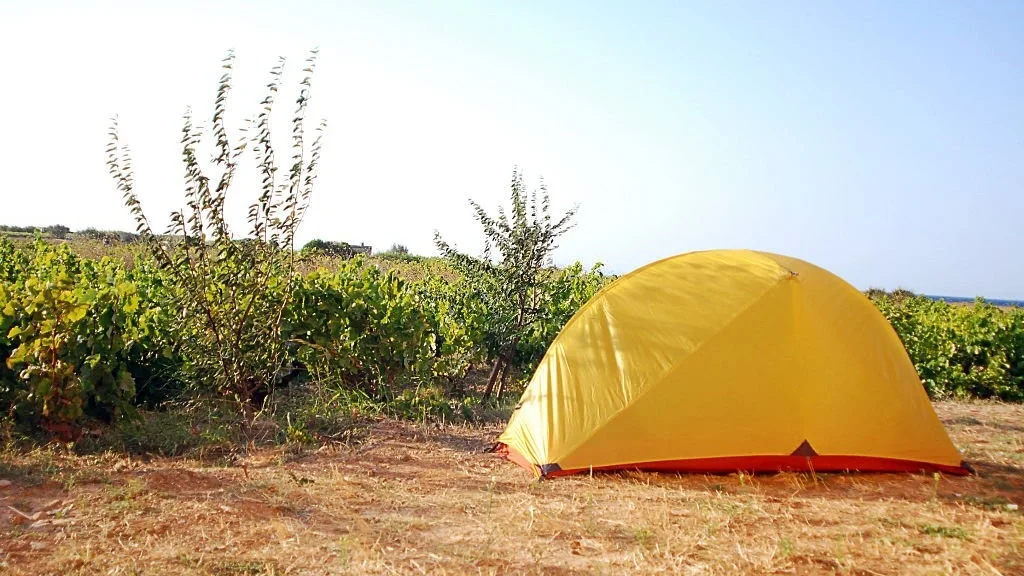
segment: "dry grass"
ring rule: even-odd
[[[579,573],[1020,574],[1024,573],[1024,518],[1017,506],[1024,504],[1024,407],[981,403],[942,403],[936,407],[957,443],[978,467],[979,476],[962,478],[896,474],[846,475],[685,476],[633,473],[574,477],[536,483],[525,471],[483,452],[499,428],[437,428],[390,422],[375,424],[367,441],[355,447],[328,447],[304,453],[263,450],[227,467],[182,459],[129,460],[122,456],[72,457],[57,449],[36,451],[2,463],[12,485],[0,490],[0,572],[15,574],[410,574]]]

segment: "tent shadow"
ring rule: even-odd
[[[1015,493],[1019,496],[1024,496],[1024,469],[1016,466],[986,462],[979,462],[974,464],[977,478],[983,483],[1003,492]]]

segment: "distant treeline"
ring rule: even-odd
[[[91,227],[74,232],[69,227],[62,225],[36,226],[22,226],[0,225],[0,234],[5,233],[23,235],[33,235],[39,233],[46,237],[61,240],[82,239],[103,241],[107,243],[134,243],[140,241],[140,236],[135,233],[117,230],[101,230]],[[303,253],[319,253],[333,257],[351,258],[357,254],[373,255],[372,247],[362,244],[351,244],[346,242],[314,239],[304,245],[302,249]],[[407,247],[397,243],[378,255],[382,257],[397,260],[417,260],[423,258],[410,253]],[[164,238],[173,238],[170,236],[160,236]]]
[[[61,239],[66,238],[71,231],[69,227],[62,225],[52,225],[43,227],[31,226],[18,226],[0,225],[0,232],[4,232],[26,234],[33,234],[38,231],[44,234],[52,237]]]
[[[136,233],[114,230],[100,230],[90,227],[73,233],[68,226],[58,224],[45,226],[22,226],[0,225],[0,233],[23,234],[32,235],[38,233],[44,236],[62,240],[77,237],[88,239],[106,240],[116,240],[127,243],[136,241],[140,238]]]

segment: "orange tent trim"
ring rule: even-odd
[[[630,470],[708,474],[726,474],[738,472],[763,473],[788,472],[898,472],[902,473],[939,472],[959,476],[965,476],[971,473],[965,462],[954,466],[887,458],[864,456],[795,456],[775,455],[705,458],[600,466],[591,468],[563,470],[556,465],[535,466],[516,451],[500,443],[494,452],[541,478],[550,478],[590,472],[609,472]]]

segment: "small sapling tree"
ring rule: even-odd
[[[552,217],[548,189],[541,182],[539,196],[536,190],[530,193],[526,190],[521,172],[515,169],[511,181],[511,213],[499,206],[497,217],[491,217],[476,201],[470,200],[475,219],[482,227],[485,242],[483,256],[476,258],[459,252],[444,241],[439,233],[435,231],[435,244],[442,256],[449,259],[476,289],[490,315],[488,335],[489,352],[493,363],[482,399],[488,400],[500,376],[498,397],[514,361],[518,342],[542,316],[546,283],[554,278],[547,272],[557,239],[572,227],[576,209],[571,209],[557,219]]]
[[[314,49],[306,61],[291,124],[291,156],[285,171],[280,170],[271,137],[272,114],[284,70],[283,57],[272,70],[260,113],[235,140],[227,128],[227,103],[232,85],[233,53],[227,55],[217,90],[211,128],[208,133],[193,123],[191,112],[185,114],[182,135],[182,159],[185,170],[185,208],[172,213],[165,237],[158,236],[153,230],[136,193],[128,148],[120,143],[115,118],[110,134],[107,166],[135,220],[140,237],[166,275],[167,303],[177,313],[176,336],[189,381],[199,388],[209,387],[237,401],[247,416],[272,389],[288,361],[290,344],[283,314],[292,300],[296,281],[295,234],[308,205],[318,169],[324,125],[321,121],[311,146],[306,139],[305,119],[317,53]],[[248,210],[248,237],[234,238],[225,217],[225,202],[243,152],[252,145],[261,183],[260,195]],[[214,153],[210,163],[201,160],[200,148],[205,137],[211,137]]]

